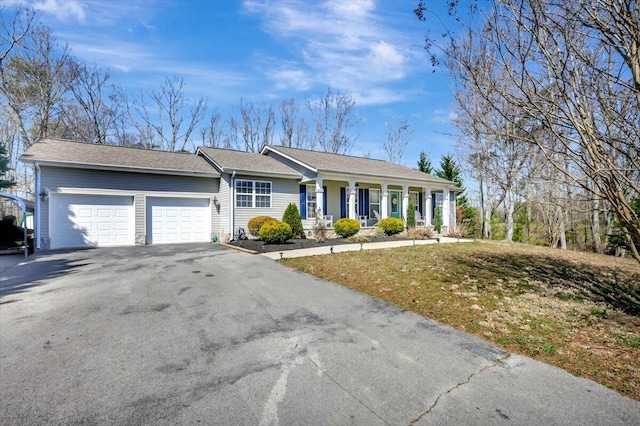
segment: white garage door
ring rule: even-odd
[[[50,200],[50,211],[49,232],[51,240],[51,247],[55,249],[64,248],[95,247],[135,245],[135,241],[133,197],[124,196],[89,195],[71,194],[52,194]]]
[[[211,224],[211,213],[209,199],[173,198],[149,198],[147,200],[147,243],[152,244],[201,242],[210,242]]]

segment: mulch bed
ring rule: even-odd
[[[251,239],[238,241],[233,241],[228,244],[248,250],[251,250],[259,253],[276,252],[299,249],[319,247],[327,247],[348,244],[360,244],[349,242],[347,239],[341,238],[335,239],[327,239],[323,242],[319,242],[314,239],[292,239],[283,244],[267,244],[260,240]],[[376,238],[369,238],[369,242],[381,242],[388,241],[409,240],[411,239],[394,236],[386,236],[388,237]]]

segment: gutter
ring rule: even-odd
[[[36,172],[35,181],[35,231],[36,249],[41,250],[41,237],[40,233],[41,229],[41,199],[40,195],[42,190],[41,185],[41,171],[39,162],[34,162],[35,170]]]
[[[230,192],[229,190],[230,198],[229,203],[230,209],[229,207],[230,213],[230,242],[234,237],[234,222],[235,214],[234,209],[235,205],[234,201],[235,197],[235,180],[236,172],[235,170],[231,173],[230,186]]]

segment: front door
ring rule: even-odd
[[[390,204],[390,217],[401,218],[401,195],[399,191],[390,191],[390,196],[389,200]]]

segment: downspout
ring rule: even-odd
[[[41,201],[40,194],[42,193],[41,182],[41,172],[39,164],[34,162],[36,174],[35,179],[36,179],[35,198],[35,235],[36,249],[39,250],[41,249],[41,237],[40,233],[41,227]]]
[[[235,195],[234,193],[235,189],[235,181],[236,171],[234,170],[231,175],[230,186],[230,192],[229,190],[230,198],[229,202],[230,210],[230,240],[234,240],[234,222],[235,214],[234,209],[235,205],[234,201]]]

